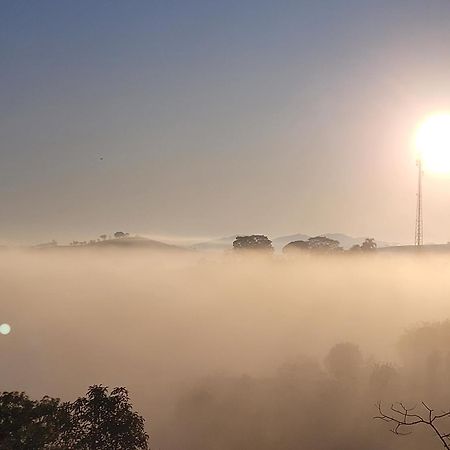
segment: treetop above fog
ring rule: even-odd
[[[247,250],[269,252],[273,252],[272,242],[267,236],[263,235],[251,235],[249,236],[237,236],[233,244],[233,248],[236,250]]]

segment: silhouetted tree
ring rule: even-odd
[[[25,393],[7,392],[0,395],[0,450],[35,450],[40,449],[63,450],[148,450],[148,437],[144,429],[144,419],[132,409],[127,390],[123,388],[116,388],[109,394],[107,388],[102,386],[91,386],[86,396],[82,397],[71,403],[60,403],[59,399],[45,397],[40,401],[32,401]]]
[[[289,243],[283,247],[283,253],[287,253],[286,254],[295,252],[308,250],[310,249],[309,242],[301,240],[297,240],[299,241],[294,241]]]
[[[376,393],[386,392],[387,389],[391,387],[393,383],[397,380],[399,375],[397,371],[391,364],[387,363],[381,364],[375,364],[370,375],[369,383],[372,390]]]
[[[249,236],[237,236],[234,242],[233,241],[233,246],[235,250],[254,250],[268,252],[273,252],[272,242],[267,236],[263,235],[253,235]]]
[[[122,238],[129,236],[129,233],[126,233],[124,232],[119,231],[114,233],[114,237],[117,239]]]
[[[327,369],[335,378],[341,381],[353,381],[357,380],[363,363],[363,358],[360,350],[358,346],[352,343],[346,343],[338,343],[330,350],[324,361]]]
[[[339,246],[339,241],[328,238],[325,236],[317,236],[310,238],[306,241],[299,240],[288,243],[283,249],[283,253],[292,253],[296,251],[308,251],[316,253],[332,253],[344,250]]]
[[[69,417],[61,406],[59,400],[46,397],[39,401],[32,401],[25,393],[13,392],[5,392],[0,395],[0,450],[32,450],[46,448],[57,448],[49,446],[57,443],[63,423],[67,423]]]
[[[447,392],[448,380],[450,376],[450,321],[446,320],[441,322],[423,323],[406,331],[399,340],[398,347],[404,369],[410,373],[415,373],[408,382],[408,389],[414,392],[424,398],[428,398],[430,402],[437,402],[442,396],[442,392]]]
[[[313,251],[328,253],[339,251],[343,250],[341,249],[339,241],[331,239],[325,236],[315,236],[317,237],[312,237],[308,239],[309,248]]]
[[[144,429],[144,419],[133,411],[126,388],[114,388],[109,395],[107,388],[103,386],[91,386],[86,396],[78,399],[71,405],[71,426],[68,431],[68,439],[76,450],[108,450],[112,449],[119,450],[147,449],[148,437]]]
[[[377,245],[374,238],[366,238],[362,244],[361,245],[361,250],[367,252],[374,251],[377,249]]]

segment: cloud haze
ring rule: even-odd
[[[447,262],[442,257],[416,258],[393,256],[314,258],[287,260],[279,257],[253,260],[224,255],[215,258],[189,254],[152,255],[145,252],[107,251],[43,250],[22,253],[4,252],[0,254],[0,295],[3,300],[0,321],[12,324],[12,334],[0,338],[2,349],[2,390],[25,390],[33,396],[50,395],[71,398],[82,393],[89,384],[123,385],[129,387],[136,408],[148,418],[154,448],[198,448],[196,443],[221,424],[221,435],[216,448],[239,448],[248,432],[236,429],[231,417],[238,413],[248,422],[256,442],[266,442],[262,448],[292,448],[289,443],[276,447],[257,430],[269,417],[257,419],[248,408],[262,408],[261,413],[268,414],[272,407],[291,408],[289,383],[307,386],[314,396],[300,390],[297,394],[314,412],[330,404],[339,410],[339,400],[320,400],[322,390],[331,380],[324,358],[336,343],[352,342],[359,346],[364,363],[363,385],[376,363],[391,362],[394,367],[403,367],[397,345],[400,337],[410,325],[449,318]],[[400,396],[395,390],[361,394],[355,404],[348,403],[349,395],[343,393],[342,406],[356,415],[369,436],[376,435],[386,444],[391,437],[372,421],[374,400]],[[286,428],[308,440],[305,411],[291,411],[272,430],[276,435]],[[347,437],[349,423],[337,424],[335,431]],[[209,426],[202,415],[208,411],[218,422]],[[365,442],[367,435],[360,429],[354,442]],[[334,448],[326,439],[319,448]],[[221,409],[229,401],[231,411]],[[424,390],[426,398],[434,398]]]

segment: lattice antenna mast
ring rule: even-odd
[[[415,246],[422,246],[423,242],[423,222],[422,199],[422,175],[423,177],[422,161],[420,157],[417,161],[418,173],[417,199],[416,219],[415,230]]]

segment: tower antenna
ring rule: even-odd
[[[416,217],[415,232],[415,246],[422,246],[423,242],[423,225],[422,202],[422,177],[423,173],[422,164],[422,160],[420,157],[417,161],[418,172],[417,201]]]

